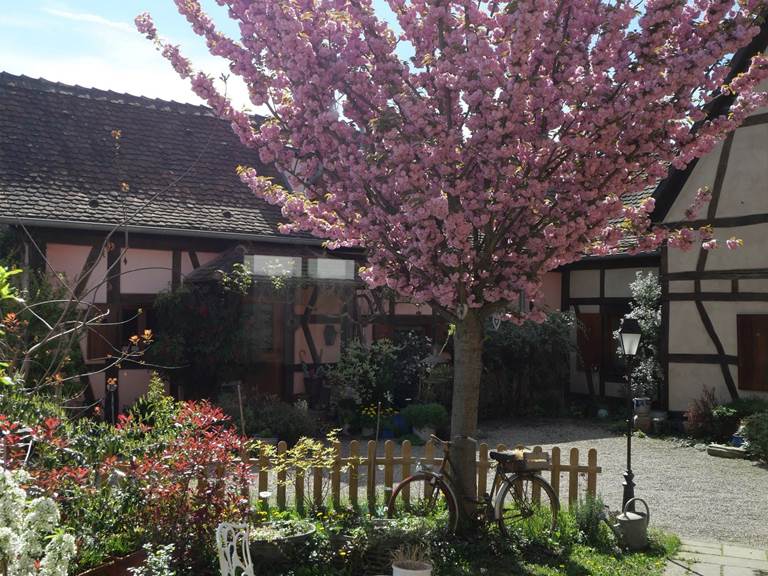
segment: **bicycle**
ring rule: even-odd
[[[517,529],[523,530],[537,528],[553,531],[557,528],[557,522],[560,505],[554,490],[539,474],[549,463],[549,454],[515,451],[491,451],[488,456],[497,462],[490,493],[485,493],[482,499],[469,498],[476,506],[478,520],[487,523],[496,522],[502,534],[508,536]],[[395,518],[401,514],[443,517],[451,530],[455,532],[458,522],[458,501],[450,471],[450,450],[452,442],[443,440],[433,435],[432,439],[441,445],[444,456],[438,471],[424,467],[422,462],[418,462],[416,473],[402,480],[393,491],[388,503],[388,517]]]

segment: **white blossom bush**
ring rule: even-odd
[[[66,576],[70,562],[76,551],[74,537],[62,531],[59,526],[60,518],[59,510],[53,500],[46,497],[30,498],[20,484],[29,480],[29,476],[22,470],[11,471],[0,466],[0,576]]]

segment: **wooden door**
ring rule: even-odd
[[[282,396],[283,392],[286,372],[285,359],[285,306],[283,302],[265,301],[251,301],[248,306],[246,322],[246,345],[248,349],[246,356],[248,359],[246,368],[245,383],[247,387],[258,395],[269,395]]]

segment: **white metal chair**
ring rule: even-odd
[[[247,524],[225,523],[218,525],[216,532],[216,538],[220,567],[221,576],[255,576],[250,553],[249,538],[249,528]]]

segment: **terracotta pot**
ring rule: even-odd
[[[113,558],[113,559],[79,574],[78,576],[130,576],[129,568],[138,567],[143,563],[147,556],[145,550],[139,550],[131,554],[125,556]]]

